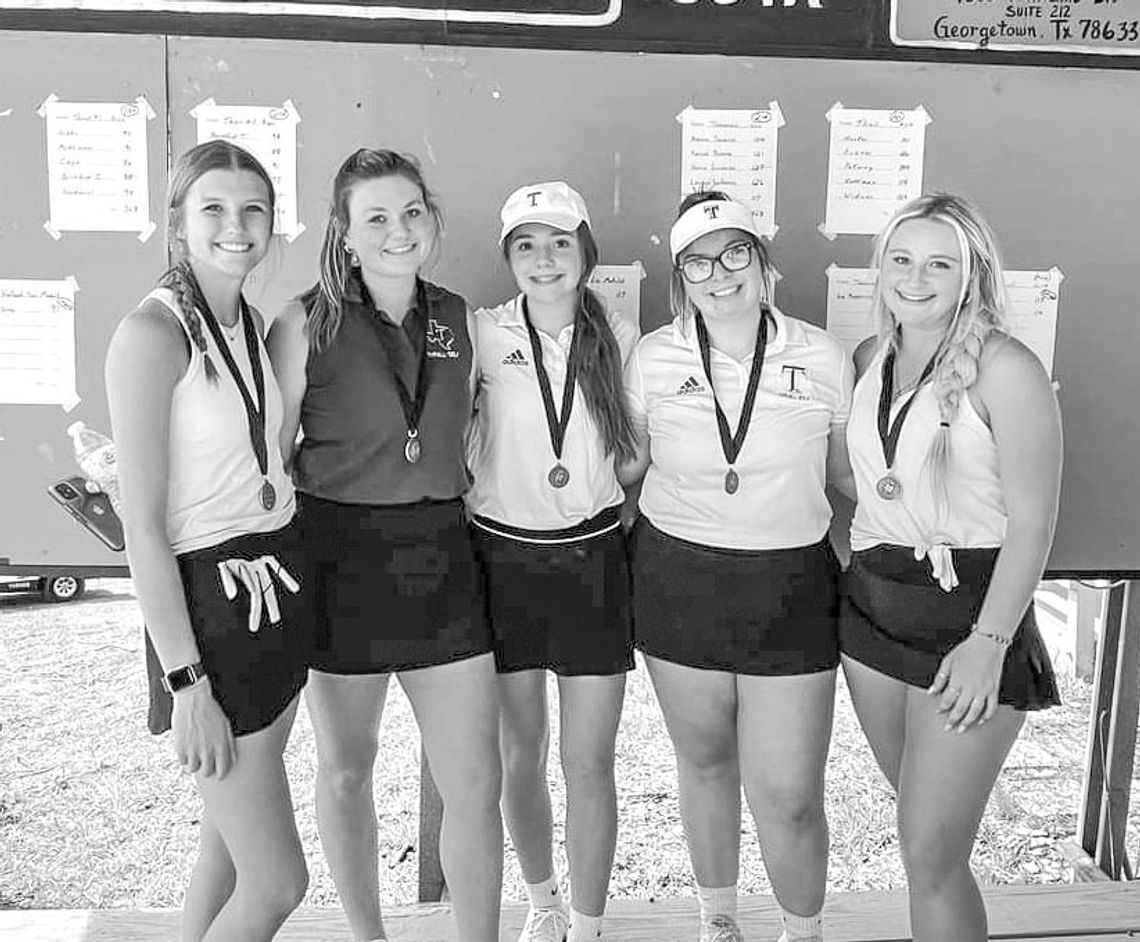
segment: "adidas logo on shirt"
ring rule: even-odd
[[[529,362],[521,350],[517,348],[501,360],[502,364],[507,365],[524,366],[528,366]]]
[[[704,385],[693,376],[691,374],[686,381],[678,388],[676,395],[689,395],[702,393],[706,391]]]

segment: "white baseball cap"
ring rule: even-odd
[[[585,202],[578,192],[563,181],[553,181],[521,187],[510,194],[502,207],[500,214],[502,225],[499,241],[501,245],[513,229],[525,223],[541,223],[566,232],[573,232],[584,222],[589,226],[589,218]]]
[[[752,212],[743,204],[731,199],[710,199],[690,206],[674,223],[670,232],[670,253],[675,262],[680,253],[697,239],[711,232],[727,229],[739,229],[760,239],[762,235],[756,225]]]

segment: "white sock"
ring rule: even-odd
[[[549,878],[538,883],[525,883],[526,892],[531,907],[535,909],[560,909],[564,907],[564,901],[557,877],[552,874]]]
[[[595,942],[602,937],[602,928],[603,916],[591,916],[583,914],[571,908],[570,917],[570,926],[565,942]]]
[[[726,887],[712,888],[697,886],[697,893],[700,910],[701,927],[707,927],[713,916],[718,915],[723,915],[727,916],[735,921],[737,912],[737,886],[734,884]]]
[[[781,916],[784,928],[783,939],[787,942],[822,942],[822,910],[811,916],[799,916],[781,907]]]

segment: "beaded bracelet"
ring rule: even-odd
[[[1012,637],[1007,637],[998,633],[984,630],[976,622],[971,625],[971,633],[987,639],[997,644],[1002,647],[1008,647],[1012,640]]]

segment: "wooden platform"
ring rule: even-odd
[[[992,939],[1022,942],[1112,942],[1140,938],[1140,883],[1101,883],[1066,886],[986,888]],[[11,942],[177,942],[177,911],[80,911],[12,910],[0,912],[0,941]],[[828,900],[826,926],[828,942],[910,942],[905,895],[899,892],[833,894]],[[607,915],[606,942],[693,942],[697,937],[697,913],[694,899],[672,899],[657,901],[614,900]],[[392,909],[386,920],[391,942],[456,942],[447,905],[426,905]],[[310,908],[297,911],[278,936],[279,942],[350,942],[347,925],[339,908]],[[774,942],[779,933],[778,915],[771,897],[748,897],[741,900],[740,923],[749,942]],[[514,942],[526,913],[522,904],[504,906],[501,939]]]

